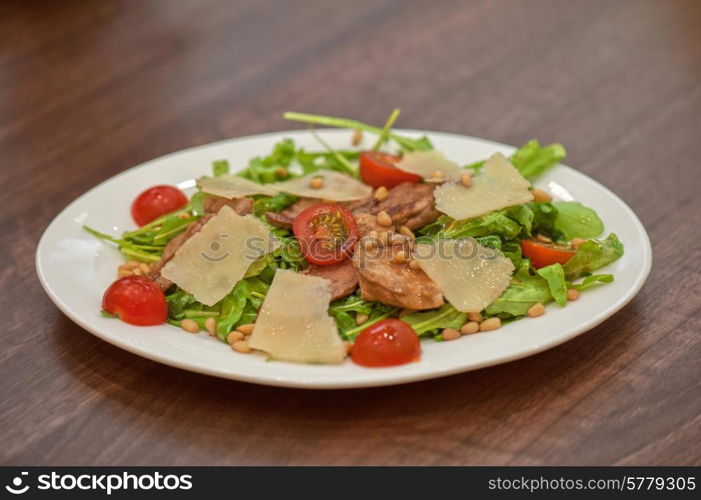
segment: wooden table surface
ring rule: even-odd
[[[0,205],[2,345],[0,371],[0,462],[10,464],[701,464],[700,224],[701,152],[701,1],[376,1],[84,1],[3,1],[0,6]],[[392,106],[404,109],[399,126],[457,132],[517,145],[531,138],[566,144],[569,164],[613,189],[636,211],[650,234],[654,252],[653,274],[637,298],[604,324],[555,349],[516,362],[438,380],[386,388],[337,391],[308,391],[265,387],[202,376],[151,362],[105,343],[73,324],[47,299],[34,273],[34,251],[40,235],[57,212],[85,190],[133,165],[173,151],[226,138],[295,127],[281,119],[284,109],[323,113],[382,123]]]

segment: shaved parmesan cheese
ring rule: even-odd
[[[201,230],[189,238],[177,251],[174,257],[161,269],[161,275],[194,296],[196,300],[208,306],[214,305],[228,294],[244,275],[251,263],[263,255],[276,249],[280,244],[261,221],[251,215],[240,216],[229,207],[225,206],[204,225]]]
[[[456,163],[446,158],[440,151],[421,151],[404,154],[401,160],[395,166],[401,170],[421,176],[426,182],[441,182],[459,179],[465,171]]]
[[[481,246],[472,237],[453,240],[443,239],[433,244],[418,244],[414,251],[415,257],[423,271],[436,283],[448,301],[458,310],[464,312],[479,312],[496,300],[508,288],[514,267],[510,259],[503,256],[496,250]]]
[[[249,341],[250,347],[268,352],[274,359],[306,363],[340,363],[346,356],[345,345],[338,334],[335,321],[329,316],[328,311],[331,294],[329,281],[319,277],[297,273],[289,270],[278,269],[261,308]]]
[[[525,203],[532,200],[533,196],[529,190],[530,184],[511,164],[502,154],[496,153],[486,162],[482,173],[472,178],[471,186],[467,187],[459,183],[450,183],[439,186],[435,189],[434,194],[437,209],[443,213],[457,220],[461,220],[475,217],[510,206]]]
[[[324,169],[309,175],[284,182],[273,183],[272,186],[281,191],[303,197],[333,200],[334,201],[350,201],[362,199],[371,195],[372,191],[371,187],[347,175],[331,170]],[[322,181],[312,181],[318,178]]]
[[[278,194],[278,190],[270,186],[270,184],[266,185],[260,184],[245,178],[229,175],[224,175],[216,177],[205,177],[198,179],[197,183],[201,190],[206,193],[230,199],[239,198],[257,194],[272,196]]]

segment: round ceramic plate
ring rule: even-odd
[[[651,248],[645,229],[631,209],[611,191],[590,178],[568,167],[559,165],[538,179],[535,185],[545,188],[561,200],[576,200],[595,208],[605,223],[606,232],[615,232],[625,245],[625,254],[620,260],[600,271],[615,274],[615,282],[586,291],[579,300],[561,308],[554,304],[548,305],[546,315],[538,319],[513,322],[496,331],[476,334],[448,343],[424,341],[422,359],[418,362],[397,367],[374,369],[364,368],[347,361],[340,365],[311,365],[267,361],[263,355],[237,354],[227,345],[203,333],[192,336],[173,326],[137,327],[100,315],[100,304],[104,290],[115,278],[116,268],[123,260],[116,248],[82,230],[84,224],[115,236],[135,227],[128,210],[132,201],[144,188],[157,184],[174,184],[191,194],[196,177],[210,173],[212,160],[227,158],[235,171],[244,168],[251,157],[268,154],[276,142],[287,136],[306,149],[319,150],[320,146],[308,130],[273,133],[224,141],[171,154],[130,169],[102,183],[76,199],[53,220],[41,238],[36,255],[37,272],[43,286],[52,301],[71,319],[86,330],[115,345],[146,358],[179,368],[215,376],[269,385],[305,388],[347,388],[390,385],[439,377],[515,360],[556,346],[592,328],[618,311],[637,294],[647,277],[651,266]],[[497,151],[510,155],[514,148],[485,140],[443,133],[426,132],[436,147],[456,162],[467,163],[485,158]],[[349,148],[351,131],[327,130],[319,133],[334,148]],[[397,131],[412,136],[425,132]]]

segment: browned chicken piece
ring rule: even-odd
[[[314,205],[320,204],[321,200],[310,198],[301,198],[296,202],[279,212],[266,212],[266,218],[272,225],[283,228],[291,229],[294,220],[297,215],[304,210]]]
[[[412,230],[420,228],[436,220],[442,214],[435,209],[434,190],[434,185],[428,184],[402,183],[388,191],[388,196],[380,202],[373,205],[368,211],[375,215],[383,211],[387,212],[390,216],[394,225],[398,227],[403,225]]]
[[[165,247],[160,260],[152,265],[148,277],[156,283],[165,293],[174,283],[161,276],[160,271],[167,262],[171,260],[177,251],[191,236],[200,231],[203,226],[215,215],[209,214],[188,225],[185,231],[172,239],[169,242]]]
[[[205,213],[211,213],[213,214],[218,213],[223,206],[228,206],[234,210],[238,215],[247,215],[252,213],[253,207],[253,200],[250,198],[239,198],[229,199],[212,196],[207,196],[204,200],[204,209]]]
[[[411,310],[420,310],[436,308],[444,304],[443,296],[437,285],[421,269],[413,270],[405,263],[392,263],[393,251],[390,247],[376,247],[367,251],[362,245],[357,245],[352,260],[353,264],[358,274],[361,293],[361,297],[365,300],[380,302]]]
[[[353,265],[348,258],[340,263],[329,266],[311,266],[302,273],[324,278],[330,281],[331,297],[332,301],[352,294],[358,288],[358,275]]]

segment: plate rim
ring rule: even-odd
[[[389,386],[439,378],[507,363],[543,352],[567,342],[604,322],[626,306],[641,290],[650,274],[653,260],[650,238],[642,222],[626,202],[605,185],[583,173],[564,164],[557,166],[594,184],[613,198],[624,208],[627,217],[633,221],[642,243],[643,263],[632,285],[616,300],[589,320],[581,323],[553,341],[540,344],[509,355],[474,363],[469,366],[456,366],[441,370],[403,374],[390,378],[384,378],[341,381],[304,381],[287,378],[276,378],[273,371],[270,377],[263,378],[245,373],[226,373],[206,366],[192,365],[138,347],[113,336],[102,333],[79,314],[75,314],[52,287],[46,276],[41,259],[51,229],[68,212],[85,197],[102,186],[157,161],[161,161],[171,157],[218,145],[229,144],[248,140],[304,134],[309,129],[291,129],[224,139],[171,152],[130,167],[98,183],[72,200],[52,218],[43,231],[35,250],[35,269],[43,290],[58,309],[73,322],[91,334],[117,347],[144,358],[176,368],[215,377],[270,386],[306,389],[344,389]],[[409,129],[394,129],[400,133],[411,135],[429,135],[471,140],[491,145],[498,149],[514,151],[516,147],[487,139],[450,132]],[[348,129],[322,129],[323,133],[348,134]]]

